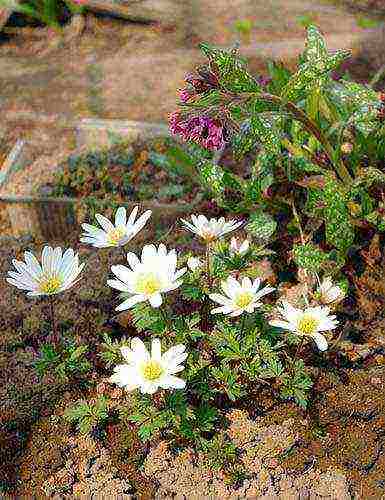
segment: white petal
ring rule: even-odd
[[[136,364],[149,361],[150,359],[150,355],[145,345],[141,339],[137,337],[134,337],[131,341],[131,348],[133,352],[134,352],[136,357],[135,358]]]
[[[222,295],[217,293],[212,293],[214,294],[209,294],[209,298],[215,302],[216,302],[222,305],[230,305],[232,302],[226,297]]]
[[[148,220],[151,216],[152,215],[152,211],[150,210],[148,210],[141,215],[132,227],[132,232],[136,234],[137,233],[145,226]]]
[[[139,208],[138,206],[135,206],[131,212],[128,218],[127,224],[131,225],[132,226],[135,222],[135,221]]]
[[[318,333],[313,334],[312,337],[315,342],[316,343],[319,350],[322,351],[326,351],[328,348],[328,344],[326,339],[322,334],[317,332]]]
[[[210,311],[211,314],[220,314],[218,313],[224,314],[228,314],[232,312],[234,310],[232,306],[222,306],[224,307],[215,308]]]
[[[154,338],[153,340],[152,338],[151,349],[151,358],[152,360],[160,362],[162,357],[161,352],[161,343],[159,339],[158,338]]]
[[[127,260],[132,270],[136,270],[135,269],[140,262],[136,254],[135,254],[131,252],[127,253]]]
[[[102,228],[107,232],[113,231],[115,229],[114,226],[111,221],[102,215],[100,214],[96,214],[95,217],[99,223]]]
[[[295,331],[296,329],[296,327],[290,323],[286,321],[278,320],[272,320],[268,322],[272,326],[280,328],[291,331]]]
[[[127,299],[122,303],[115,308],[116,311],[121,311],[126,310],[132,307],[138,303],[143,302],[145,299],[143,295],[138,294],[131,297]]]
[[[186,384],[187,383],[183,380],[179,378],[172,375],[164,375],[158,382],[159,386],[165,389],[173,388],[176,389],[181,389],[185,388]]]
[[[107,285],[113,288],[123,292],[130,292],[132,291],[132,287],[130,287],[126,284],[118,280],[107,280]]]
[[[115,217],[115,226],[125,226],[126,224],[126,209],[123,207],[119,207],[116,212]]]
[[[122,265],[116,265],[111,267],[112,272],[117,278],[126,283],[132,283],[133,275],[132,271],[131,271],[126,267]]]
[[[155,294],[149,297],[148,299],[150,303],[153,308],[157,308],[161,306],[162,302],[162,299],[161,294],[157,293],[159,294]]]

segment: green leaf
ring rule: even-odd
[[[279,153],[281,141],[280,136],[279,126],[281,122],[279,115],[272,113],[259,113],[255,110],[255,111],[251,118],[250,124],[252,132],[262,144],[267,152],[273,153]]]
[[[323,199],[326,204],[324,210],[326,242],[344,252],[346,252],[352,244],[354,239],[354,230],[350,218],[350,213],[347,204],[349,200],[346,194],[339,183],[331,178],[326,184],[323,190]]]
[[[205,160],[200,163],[199,169],[203,184],[208,190],[213,192],[218,195],[220,195],[223,193],[225,185],[224,184],[224,177],[225,173],[223,169],[219,165],[213,161]]]
[[[233,136],[232,141],[232,147],[234,156],[236,160],[241,160],[244,156],[255,148],[257,143],[257,138],[252,128],[250,120],[245,120],[241,125],[239,133]]]
[[[246,231],[253,235],[255,237],[261,240],[266,241],[270,240],[277,228],[277,224],[272,217],[268,214],[260,210],[251,214],[249,223],[246,226]]]
[[[280,96],[282,90],[289,81],[291,76],[291,72],[286,68],[285,68],[281,62],[273,61],[268,61],[268,70],[269,74],[272,79],[268,86],[269,91],[271,91],[276,94]]]
[[[378,124],[377,115],[380,104],[377,94],[373,89],[369,87],[355,82],[346,81],[342,82],[334,82],[329,88],[329,98],[335,103],[338,108],[340,113],[346,120],[346,125],[350,122],[365,136],[367,136],[376,129]]]
[[[314,62],[328,58],[328,53],[325,41],[323,37],[317,27],[313,25],[309,25],[307,29],[307,37],[306,48],[304,54],[306,60],[310,62]]]
[[[294,245],[293,250],[293,258],[298,267],[307,270],[311,272],[319,272],[324,262],[326,262],[328,258],[328,254],[325,253],[315,245],[311,243],[307,243],[303,245]]]
[[[217,48],[206,43],[201,43],[200,46],[201,51],[207,56],[214,69],[218,70],[218,75],[220,83],[226,90],[234,92],[260,92],[261,88],[257,81],[249,74],[245,68],[245,64],[241,61],[234,50],[226,50]]]

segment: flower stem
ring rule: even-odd
[[[50,318],[52,329],[52,340],[55,345],[59,344],[60,339],[56,320],[54,303],[54,299],[52,295],[48,297],[50,298],[49,299]]]
[[[240,329],[241,336],[244,332],[246,320],[246,314],[244,313],[242,317],[241,326],[241,331]]]
[[[302,335],[301,340],[297,347],[296,351],[294,355],[293,361],[293,365],[294,365],[303,346],[305,338]]]
[[[336,161],[337,156],[333,148],[328,139],[323,132],[311,118],[307,116],[305,112],[293,103],[273,94],[265,93],[266,92],[259,94],[259,99],[276,104],[290,113],[297,121],[301,122],[304,127],[310,134],[314,136],[323,147],[329,159],[340,179],[350,184],[354,180],[340,157],[339,161]],[[245,93],[244,95],[246,99],[255,98],[255,93]],[[239,98],[241,96],[235,96],[235,98]]]
[[[206,265],[207,279],[209,287],[211,287],[212,283],[211,266],[211,242],[209,241],[207,241],[206,246]]]
[[[166,333],[170,333],[172,330],[172,325],[170,319],[170,311],[162,307],[159,308],[162,318],[166,325]]]

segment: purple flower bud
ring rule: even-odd
[[[179,97],[181,101],[181,102],[185,103],[193,96],[193,92],[186,88],[184,89],[179,90]]]
[[[217,120],[215,120],[210,117],[203,115],[197,117],[183,118],[179,112],[176,112],[170,115],[169,122],[170,130],[172,134],[180,136],[184,141],[193,141],[199,144],[206,149],[213,150],[221,149],[225,143],[225,134],[223,125]]]

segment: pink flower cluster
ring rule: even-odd
[[[175,112],[170,115],[169,121],[170,129],[172,134],[181,136],[184,141],[193,141],[199,144],[203,147],[210,150],[217,150],[222,148],[225,144],[224,131],[224,127],[219,121],[204,115],[196,117],[191,117],[183,118],[179,112]]]

